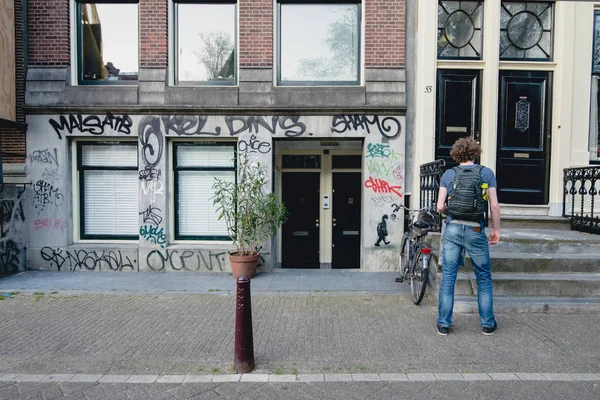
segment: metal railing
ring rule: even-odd
[[[446,164],[444,160],[435,161],[420,165],[420,208],[428,208],[434,211],[436,228],[435,232],[441,232],[442,220],[441,216],[437,211],[437,201],[441,178],[445,170],[445,166]]]
[[[564,185],[563,206],[563,216],[571,216],[571,229],[591,233],[600,234],[600,216],[594,212],[595,203],[600,201],[600,197],[598,191],[600,184],[600,166],[598,167],[590,167],[572,168],[564,169],[563,181]]]

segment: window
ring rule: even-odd
[[[138,0],[111,1],[107,0],[103,1],[77,0],[77,7],[76,11],[77,19],[78,79],[80,84],[93,84],[126,83],[138,80],[138,52],[139,44],[138,21]]]
[[[552,60],[553,24],[553,3],[547,2],[521,2],[503,1],[501,6],[500,37],[500,60],[515,60],[548,61]]]
[[[480,1],[449,1],[439,0],[438,5],[438,59],[480,59],[482,52],[482,35],[483,3]]]
[[[235,84],[237,67],[236,52],[236,3],[226,1],[194,2],[179,0],[174,3],[175,27],[175,43],[176,83],[205,84]]]
[[[278,84],[283,85],[359,85],[360,45],[360,2],[344,1],[318,4],[293,0],[280,0],[278,4]]]
[[[176,239],[230,240],[224,220],[218,220],[218,215],[212,200],[213,192],[212,187],[216,177],[236,183],[235,143],[174,143],[175,196],[175,223]]]
[[[594,17],[593,46],[591,88],[590,126],[589,133],[589,142],[590,162],[595,163],[600,163],[600,136],[599,132],[600,108],[600,11],[594,11]]]
[[[139,233],[138,197],[137,144],[133,142],[102,143],[88,142],[79,142],[77,146],[80,189],[80,226],[82,239],[138,239]]]

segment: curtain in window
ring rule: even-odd
[[[89,79],[105,79],[108,74],[103,60],[102,47],[102,35],[101,24],[97,9],[95,4],[81,4],[82,16],[81,14],[82,21],[81,25],[82,33],[82,57],[84,78]]]

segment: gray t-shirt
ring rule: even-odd
[[[455,177],[456,173],[453,169],[447,169],[443,175],[440,182],[440,186],[446,188],[448,192],[448,196],[452,196],[452,183]],[[497,186],[496,178],[492,170],[484,166],[481,170],[481,176],[484,183],[487,183],[489,188],[496,188]],[[479,224],[471,221],[455,220],[448,215],[446,219],[447,224],[453,222],[458,223],[474,226],[480,225],[483,228],[486,224],[483,217]],[[474,164],[470,165],[464,165],[458,167],[462,168],[475,168],[478,164]]]

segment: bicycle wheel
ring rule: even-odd
[[[423,299],[427,283],[428,277],[428,270],[423,267],[423,255],[420,251],[420,249],[417,249],[418,253],[415,255],[415,259],[412,270],[410,276],[410,283],[412,296],[412,300],[415,305],[419,305]]]
[[[409,256],[409,250],[410,242],[408,239],[408,232],[404,232],[401,244],[401,249],[399,271],[400,277],[396,278],[396,282],[403,282],[405,278],[405,269],[408,264]]]

